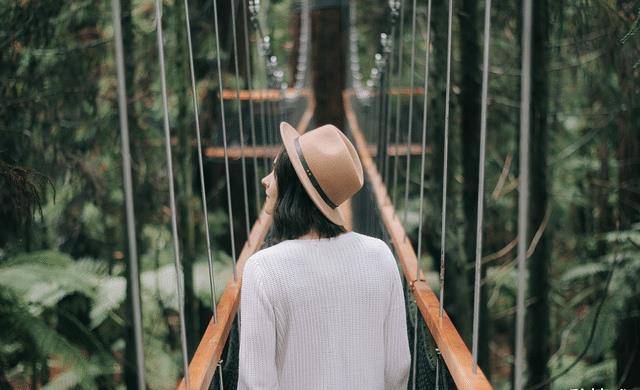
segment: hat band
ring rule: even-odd
[[[337,207],[326,194],[321,187],[313,174],[310,169],[304,157],[298,138],[294,139],[294,143],[297,155],[311,183],[316,190],[327,205],[334,209]]]

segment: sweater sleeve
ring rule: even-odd
[[[411,363],[411,358],[409,349],[404,297],[399,271],[395,265],[395,259],[389,250],[389,254],[394,262],[393,276],[391,286],[390,301],[384,324],[385,352],[385,390],[395,390],[406,389],[407,387]]]
[[[262,281],[261,270],[258,263],[249,259],[244,271],[241,290],[240,325],[239,371],[238,390],[272,390],[278,388],[278,379],[276,367],[276,338],[274,309],[265,291]]]

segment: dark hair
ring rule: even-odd
[[[344,232],[344,228],[334,223],[324,216],[308,195],[297,175],[286,150],[283,148],[279,153],[274,164],[274,172],[278,194],[273,215],[273,225],[270,240],[272,244],[278,242],[291,239],[295,239],[313,230],[322,238],[334,237]]]

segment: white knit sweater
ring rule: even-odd
[[[249,258],[244,271],[241,294],[240,323],[239,389],[279,389],[283,390],[344,389],[407,389],[410,361],[403,291],[399,272],[394,257],[386,243],[378,239],[349,231],[331,239],[288,240],[258,252]]]

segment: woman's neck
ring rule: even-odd
[[[298,237],[297,239],[302,240],[315,239],[319,238],[319,234],[316,231],[312,230],[303,235]]]

